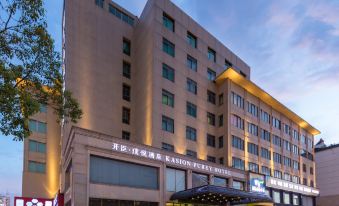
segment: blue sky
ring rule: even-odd
[[[336,121],[339,123],[339,1],[335,0],[315,1],[317,0],[301,1],[290,0],[278,1],[258,0],[254,1],[244,0],[174,0],[172,1],[188,14],[208,31],[244,60],[251,68],[251,79],[258,85],[321,131],[323,133],[316,138],[323,137],[328,144],[338,142]],[[10,137],[0,137],[0,162],[4,164],[0,168],[0,193],[8,192],[17,194],[21,194],[22,152],[22,143],[13,142]],[[61,51],[61,23],[62,1],[53,1],[47,0],[46,4],[48,23],[48,28],[55,40],[57,49]],[[114,0],[119,4],[138,16],[139,16],[147,0]]]

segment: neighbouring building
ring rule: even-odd
[[[338,187],[339,179],[339,144],[328,145],[327,147],[322,138],[316,145],[315,148],[316,176],[318,182],[317,186],[321,192],[319,196],[316,199],[317,206],[329,206],[327,205],[335,206],[339,206],[339,185]]]
[[[65,86],[78,100],[84,113],[83,118],[76,124],[65,123],[60,129],[49,121],[47,108],[47,119],[40,119],[39,114],[31,120],[47,123],[40,142],[47,145],[39,160],[32,157],[38,153],[26,148],[25,162],[34,161],[42,164],[43,172],[32,170],[27,173],[33,177],[37,176],[47,182],[42,184],[35,180],[35,187],[45,191],[28,195],[44,194],[43,198],[52,198],[59,188],[64,195],[66,205],[88,205],[92,206],[113,205],[164,205],[168,206],[186,204],[229,205],[242,204],[277,205],[313,205],[319,192],[314,171],[314,135],[320,134],[318,130],[251,81],[249,66],[225,46],[169,0],[149,0],[139,18],[112,1],[104,0],[65,0],[63,14],[63,54]],[[48,140],[54,141],[52,150],[61,152],[54,159],[49,157]],[[54,176],[58,186],[49,188],[48,176]],[[57,161],[58,169],[48,170],[50,162]],[[33,133],[32,137],[25,141],[25,149],[29,141],[38,135]],[[24,180],[23,187],[27,187],[28,180]]]
[[[0,195],[0,206],[10,206],[10,197],[6,195]]]

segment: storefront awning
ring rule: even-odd
[[[206,185],[204,186],[198,187],[174,193],[169,200],[184,203],[206,204],[215,205],[224,205],[228,203],[232,205],[241,204],[255,203],[262,202],[272,202],[272,199],[264,193],[252,192],[248,192],[231,188],[227,188],[218,186],[210,185]]]

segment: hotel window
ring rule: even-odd
[[[261,139],[265,140],[269,142],[271,141],[271,136],[270,132],[266,131],[268,130],[260,129],[261,131]]]
[[[257,156],[258,156],[258,145],[248,142],[247,146],[248,152]]]
[[[104,6],[104,0],[95,0],[95,4],[100,7],[103,8]]]
[[[29,161],[28,164],[28,168],[29,172],[40,173],[45,173],[46,171],[46,164],[44,163],[33,161]]]
[[[126,124],[130,124],[130,110],[131,109],[124,107],[122,109],[122,122]]]
[[[109,185],[115,185],[131,187],[136,188],[142,188],[155,190],[159,189],[159,169],[155,167],[147,166],[124,161],[117,160],[111,159],[95,156],[90,156],[90,168],[89,173],[90,183],[102,184]]]
[[[260,112],[261,116],[260,114],[261,118],[261,120],[266,123],[270,123],[270,115],[268,113],[261,109]]]
[[[188,102],[186,102],[186,114],[195,118],[197,117],[197,106],[192,103]]]
[[[292,178],[292,182],[299,184],[300,182],[300,178],[297,176],[293,176]]]
[[[282,156],[280,154],[273,152],[273,158],[274,162],[281,164],[282,162]]]
[[[279,136],[275,135],[273,135],[273,144],[274,144],[280,147],[282,146],[282,140]]]
[[[288,167],[292,167],[292,160],[289,158],[284,156],[283,160],[284,158],[284,165]]]
[[[226,59],[225,60],[225,68],[227,69],[231,67],[232,67],[232,63]]]
[[[29,140],[29,151],[33,152],[42,153],[46,153],[46,145],[45,143],[37,142],[39,141]]]
[[[194,80],[187,78],[187,90],[192,93],[195,94],[197,94],[197,84]]]
[[[223,148],[223,136],[219,136],[218,141],[219,139],[218,143],[219,141],[219,148]]]
[[[208,80],[213,81],[215,80],[216,76],[216,72],[212,70],[209,68],[207,68],[207,76]]]
[[[220,177],[213,176],[213,185],[223,187],[227,187],[228,183],[228,179]]]
[[[174,133],[174,120],[170,118],[163,115],[162,116],[162,130],[172,133]]]
[[[272,198],[275,204],[276,203],[281,203],[281,201],[280,192],[278,191],[274,191],[273,189],[272,193],[272,197],[274,198]]]
[[[223,165],[224,163],[224,159],[225,158],[221,157],[219,159],[219,164]]]
[[[253,115],[253,116],[258,117],[258,108],[255,104],[248,102],[247,103],[247,112]]]
[[[263,166],[261,168],[261,173],[267,176],[271,176],[271,171],[269,167]]]
[[[193,33],[187,32],[187,40],[188,44],[192,46],[193,48],[197,48],[197,37],[192,34]]]
[[[162,92],[162,104],[167,105],[171,107],[174,107],[174,94],[171,93],[166,90],[163,89]]]
[[[307,169],[306,164],[303,164],[303,172],[306,173],[307,171]]]
[[[216,53],[213,49],[209,48],[208,49],[208,59],[214,62],[216,62]]]
[[[289,125],[285,124],[284,125],[284,130],[285,134],[290,135],[291,135],[291,127]]]
[[[122,94],[123,92],[123,97],[122,98],[127,101],[130,101],[131,93],[130,95],[130,90],[131,90],[129,85],[123,84],[123,90]]]
[[[123,38],[123,53],[129,56],[130,56],[131,52],[131,44],[130,40],[129,40],[125,38]]]
[[[163,39],[163,51],[173,57],[175,57],[175,45],[168,40],[164,38]]]
[[[240,129],[244,130],[244,120],[238,116],[233,114],[231,116],[231,124],[236,127]]]
[[[303,178],[303,185],[307,186],[307,178]]]
[[[299,155],[299,149],[297,145],[292,145],[292,150],[293,154],[298,155]]]
[[[301,142],[302,144],[306,144],[307,137],[303,134],[302,134],[301,138]]]
[[[232,188],[235,189],[240,190],[244,190],[244,182],[238,181],[233,180]]]
[[[207,121],[209,125],[215,126],[215,115],[211,113],[207,112]]]
[[[216,102],[216,94],[214,92],[207,90],[207,101],[213,104],[217,103]]]
[[[40,109],[38,110],[42,113],[47,113],[47,105],[45,104],[40,104]]]
[[[170,144],[164,143],[163,141],[162,146],[162,150],[171,151],[169,152],[174,152],[174,146]]]
[[[197,136],[196,131],[196,129],[188,126],[186,126],[186,139],[193,140],[191,141],[196,141]]]
[[[284,140],[284,147],[286,151],[291,151],[291,143],[286,140]]]
[[[241,158],[232,157],[232,167],[237,169],[244,170],[245,170],[245,165],[244,160],[240,159]]]
[[[125,61],[123,61],[123,76],[129,79],[131,78],[131,67],[130,63],[129,63]]]
[[[187,67],[192,70],[196,72],[197,70],[197,60],[191,56],[189,55],[187,55]]]
[[[122,139],[126,140],[130,140],[130,132],[124,131],[122,131]]]
[[[212,156],[207,156],[207,161],[211,162],[216,163],[216,158]]]
[[[163,13],[163,25],[168,29],[173,32],[176,30],[174,30],[175,28],[175,24],[174,19],[170,17],[170,16],[165,13]]]
[[[109,4],[109,12],[114,15],[119,19],[123,21],[131,26],[135,25],[134,24],[134,19],[125,13],[118,9],[113,6],[114,5]]]
[[[247,128],[248,132],[253,135],[258,136],[258,126],[252,123],[248,122],[247,123],[248,127]]]
[[[281,121],[274,117],[272,117],[272,121],[273,127],[274,127],[280,130],[281,128]]]
[[[299,170],[300,168],[300,163],[297,161],[293,160],[292,163],[294,171],[295,170]]]
[[[271,160],[271,154],[270,150],[269,150],[265,148],[261,147],[261,157],[267,159],[267,160]]]
[[[310,174],[313,175],[314,174],[313,167],[310,167]]]
[[[244,140],[243,140],[240,138],[236,136],[232,135],[232,147],[242,150],[244,150]]]
[[[237,94],[233,92],[232,93],[232,103],[238,107],[244,109],[244,98]]]
[[[33,120],[29,120],[29,129],[31,132],[35,132],[45,134],[47,133],[47,124],[39,121]]]
[[[175,73],[174,69],[163,63],[162,66],[162,76],[166,79],[170,80],[170,81],[174,82],[175,77]]]
[[[197,158],[197,152],[190,150],[186,150],[186,156],[193,157],[193,158]]]
[[[297,140],[299,140],[299,135],[297,130],[293,130],[293,138]]]
[[[277,178],[282,179],[282,172],[277,170],[274,170],[274,177]]]
[[[256,173],[259,173],[259,168],[258,164],[252,162],[248,162],[248,170]]]
[[[283,196],[284,204],[290,205],[290,193],[284,192],[283,191]]]
[[[293,194],[293,205],[300,205],[300,200],[299,195],[295,194]]]
[[[224,100],[223,99],[223,93],[221,94],[219,94],[219,99],[218,97],[219,101],[219,106],[222,105]]]
[[[175,192],[182,191],[186,189],[186,172],[182,170],[174,169],[170,168],[166,168],[166,190],[169,192]]]
[[[196,173],[194,172],[192,172],[192,188],[207,185],[209,184],[209,180],[208,175]]]
[[[300,156],[307,158],[307,151],[304,149],[300,149]]]
[[[207,134],[206,138],[207,136],[207,145],[211,147],[215,147],[215,136],[211,135],[212,134]]]
[[[287,173],[284,173],[284,180],[291,181],[291,175]]]
[[[219,115],[219,127],[222,127],[223,125],[223,115]]]
[[[314,183],[313,180],[310,180],[310,187],[314,187]]]

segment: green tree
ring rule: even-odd
[[[63,89],[63,79],[60,54],[54,50],[54,42],[47,30],[47,23],[45,17],[45,11],[43,5],[43,0],[0,0],[0,132],[6,135],[13,135],[15,140],[21,140],[30,135],[28,124],[29,117],[38,112],[41,104],[45,104],[51,106],[58,117],[57,121],[70,121],[75,122],[82,117],[82,112],[77,101],[72,96],[71,92]]]

